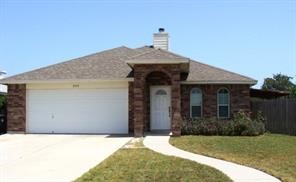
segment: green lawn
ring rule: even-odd
[[[77,182],[92,181],[208,181],[206,182],[215,181],[232,181],[222,173],[212,168],[191,161],[178,158],[174,157],[165,156],[152,151],[145,148],[134,148],[132,149],[121,149],[100,164],[95,167],[75,181]]]
[[[257,137],[238,137],[230,136],[232,137],[222,136],[186,136],[171,138],[170,143],[178,148],[195,153],[201,154],[231,161],[253,167],[267,172],[279,178],[284,181],[290,181],[288,182],[296,181],[296,136],[279,135],[271,134],[267,134]]]

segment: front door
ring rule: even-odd
[[[169,86],[151,86],[150,89],[150,114],[151,126],[151,130],[170,130],[171,126],[170,118],[171,104],[171,87]]]

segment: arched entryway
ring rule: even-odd
[[[162,130],[171,130],[171,103],[171,79],[169,74],[162,71],[153,71],[147,75],[145,79],[146,85],[145,99],[146,105],[145,112],[146,110],[145,125],[145,131]]]
[[[170,130],[174,136],[178,136],[181,134],[181,130],[180,126],[181,122],[181,103],[180,80],[180,65],[176,64],[136,64],[133,66],[134,72],[134,81],[132,85],[133,88],[131,93],[132,95],[132,105],[131,109],[133,118],[134,134],[136,137],[143,136],[145,131],[150,131],[151,126],[150,117],[150,88],[153,86],[164,86],[170,87],[171,100],[170,121]],[[161,94],[162,90],[158,93]]]

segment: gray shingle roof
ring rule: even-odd
[[[188,75],[186,79],[186,82],[207,83],[246,83],[255,84],[257,81],[251,78],[232,72],[212,66],[199,62],[192,60],[190,62],[190,70]]]
[[[9,83],[27,81],[44,81],[51,80],[49,81],[60,80],[93,80],[97,79],[110,80],[108,79],[117,80],[127,78],[128,74],[132,71],[131,69],[123,60],[127,58],[136,54],[138,54],[131,49],[126,47],[120,47],[86,56],[57,64],[42,68],[10,77],[0,81]]]
[[[149,59],[182,59],[189,59],[180,55],[178,55],[174,53],[160,49],[148,48],[150,47],[145,46],[137,50],[139,51],[140,49],[141,51],[141,54],[139,54],[129,59],[132,60]],[[141,50],[146,50],[144,51]]]
[[[132,69],[126,63],[127,60],[138,59],[136,60],[170,59],[183,59],[190,60],[187,58],[167,51],[156,49],[152,47],[146,46],[134,49],[128,48],[124,46],[112,49],[89,55],[68,61],[56,64],[24,73],[13,76],[0,80],[0,83],[8,84],[17,83],[43,82],[52,81],[52,82],[59,81],[71,81],[94,80],[127,80],[132,79],[131,76]],[[256,81],[250,78],[201,63],[193,61],[190,61],[190,71],[185,81],[188,82],[212,82],[239,83],[254,84]]]

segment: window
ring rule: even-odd
[[[167,95],[166,91],[165,91],[161,89],[162,90],[158,90],[156,93],[156,95]]]
[[[218,90],[217,97],[218,102],[217,106],[218,110],[218,118],[229,118],[230,108],[229,102],[230,98],[229,96],[229,92],[226,88],[222,88]]]
[[[202,91],[198,88],[194,88],[191,90],[190,97],[190,116],[193,117],[201,117],[202,115]]]

